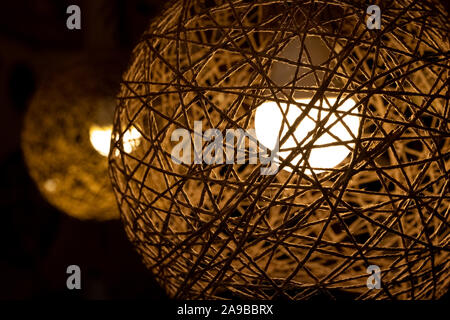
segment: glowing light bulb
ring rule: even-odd
[[[344,103],[340,100],[338,108],[330,114],[329,110],[336,102],[337,98],[326,98],[322,104],[318,100],[315,105],[300,122],[295,129],[294,134],[289,136],[287,140],[279,146],[278,158],[280,162],[288,157],[293,150],[288,148],[297,148],[297,143],[303,146],[307,145],[315,135],[318,122],[329,116],[325,124],[320,126],[328,129],[330,133],[324,131],[315,139],[307,160],[313,170],[316,174],[335,167],[345,159],[354,147],[353,141],[358,134],[360,122],[354,100],[348,98]],[[295,101],[305,106],[289,105],[280,102],[281,110],[277,103],[273,101],[264,102],[256,109],[255,120],[255,128],[257,139],[266,147],[274,150],[277,143],[281,141],[298,117],[302,115],[310,99],[297,99]],[[290,165],[301,168],[304,164],[303,154],[299,154],[290,161]],[[291,166],[284,166],[285,170],[292,171]],[[311,175],[312,171],[306,168],[305,173]],[[280,136],[280,129],[283,124],[283,128]],[[282,118],[284,112],[287,119]]]
[[[139,147],[141,137],[142,137],[138,130],[135,128],[131,128],[125,132],[123,136],[123,148],[126,153],[131,153],[138,145]]]
[[[90,129],[90,140],[92,145],[97,152],[103,156],[107,157],[109,153],[110,147],[110,143],[112,130],[112,126],[101,127],[97,126],[92,126]],[[142,136],[136,128],[129,128],[123,135],[123,149],[126,153],[130,153],[140,144],[140,140]],[[118,140],[118,137],[115,139]]]
[[[131,153],[134,149],[140,145],[142,136],[138,130],[136,128],[132,127],[124,132],[123,135],[122,139],[123,145],[122,145],[124,153]],[[120,153],[118,149],[116,149],[114,154],[116,157],[120,156]],[[119,141],[119,136],[115,136],[115,141]]]
[[[90,128],[90,141],[95,150],[101,155],[107,157],[109,153],[110,147],[111,134],[112,130],[112,126],[100,127],[95,125]]]

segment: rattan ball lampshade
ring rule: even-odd
[[[71,216],[80,219],[108,220],[119,217],[117,206],[108,175],[108,163],[107,159],[116,97],[121,73],[113,62],[96,62],[84,57],[76,57],[54,67],[39,87],[30,105],[25,118],[22,136],[22,146],[24,157],[30,173],[40,191],[51,204]]]
[[[150,26],[135,49],[129,68],[124,76],[114,123],[110,160],[110,173],[127,234],[159,282],[172,297],[193,299],[227,297],[309,299],[318,293],[338,297],[344,292],[358,299],[436,299],[447,291],[450,280],[449,177],[450,155],[449,122],[449,23],[444,8],[436,1],[379,1],[382,10],[381,30],[368,30],[365,3],[360,1],[261,1],[225,0],[221,1],[174,1]],[[197,134],[195,123],[200,123],[203,132],[216,127],[224,138],[228,129],[256,129],[255,141],[267,143],[266,133],[280,139],[276,174],[262,174],[263,162],[251,163],[250,153],[245,153],[245,163],[214,162],[176,161],[172,154],[181,138],[173,133],[178,129],[187,130],[193,145]],[[377,265],[381,271],[381,289],[369,289],[367,267]],[[130,130],[139,131],[140,139],[132,150],[124,148],[124,138]],[[201,140],[200,154],[207,154],[211,140]],[[193,160],[195,152],[182,159]]]

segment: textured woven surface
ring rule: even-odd
[[[336,291],[353,293],[357,299],[430,299],[439,297],[448,290],[450,261],[449,232],[449,167],[450,163],[449,114],[449,23],[443,8],[433,1],[383,1],[382,30],[373,32],[366,28],[366,5],[360,1],[246,1],[174,1],[150,26],[135,49],[128,71],[124,75],[113,132],[113,149],[110,155],[110,173],[128,236],[160,283],[170,295],[180,298],[207,298],[230,297],[307,299],[319,293],[334,295]],[[171,161],[171,133],[179,127],[193,131],[193,121],[202,121],[203,129],[254,128],[255,109],[266,100],[289,103],[303,109],[300,119],[306,117],[311,109],[323,110],[329,96],[337,97],[337,103],[326,108],[333,111],[348,98],[357,102],[350,112],[336,113],[343,118],[350,113],[360,118],[360,131],[349,141],[335,141],[353,150],[340,165],[315,173],[307,161],[287,172],[288,158],[275,176],[261,176],[259,164],[180,165]],[[306,159],[316,140],[330,128],[317,120],[309,144],[298,144],[289,157],[301,155]],[[382,289],[368,290],[366,267],[377,264],[381,269]],[[139,145],[131,151],[122,147],[127,130],[138,130],[142,136]],[[287,71],[285,81],[275,80],[274,69]],[[309,97],[312,102],[303,106],[296,103],[295,97]],[[292,57],[282,52],[293,43],[298,49]],[[322,59],[315,50],[327,53]],[[314,49],[314,42],[323,49]],[[306,174],[310,168],[315,174]]]
[[[65,63],[51,70],[33,98],[26,115],[22,135],[22,146],[24,157],[30,173],[40,191],[50,203],[67,214],[80,219],[92,219],[105,220],[118,217],[118,212],[108,175],[108,160],[93,148],[90,139],[90,127],[95,126],[104,126],[111,125],[115,104],[115,95],[118,86],[116,82],[120,77],[115,65],[107,62],[101,63],[90,62],[88,58],[72,58]]]

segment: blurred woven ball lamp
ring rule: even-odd
[[[136,48],[123,82],[115,117],[110,158],[110,173],[127,234],[159,282],[173,297],[189,299],[243,297],[257,299],[307,299],[320,293],[337,297],[350,293],[355,299],[436,299],[447,291],[450,282],[449,175],[450,155],[449,122],[449,24],[442,6],[436,1],[392,1],[382,5],[382,30],[368,30],[366,8],[359,1],[306,2],[296,1],[174,1],[151,25]],[[245,154],[245,163],[240,163],[233,152],[233,162],[195,162],[195,156],[229,156],[222,148],[211,148],[211,142],[227,137],[226,129],[256,129],[248,141],[257,140],[259,148],[271,148],[277,169],[273,175],[262,175],[260,169],[266,164],[251,162],[250,153]],[[139,145],[129,153],[124,146],[128,130],[137,130],[142,137]],[[182,143],[199,146],[200,150],[173,158],[173,150]],[[371,265],[380,267],[380,290],[368,284]],[[180,140],[177,129],[187,130],[190,139]],[[203,137],[198,141],[197,121],[201,121]]]
[[[22,136],[22,148],[29,171],[40,191],[51,204],[71,216],[81,219],[105,220],[118,218],[117,206],[108,176],[107,160],[110,144],[113,116],[120,75],[120,71],[115,60],[98,62],[94,62],[85,57],[72,59],[56,68],[42,82],[30,105],[25,118]]]
[[[123,64],[123,54],[117,41],[118,20],[115,11],[117,7],[108,0],[87,1],[83,8],[82,31],[82,51],[71,53],[60,52],[51,58],[42,55],[47,71],[26,114],[22,135],[22,150],[31,175],[41,192],[50,203],[69,215],[79,219],[107,220],[119,217],[117,206],[108,176],[107,161],[110,145],[113,117]],[[125,136],[130,141],[126,145],[128,151],[139,139],[134,131]]]

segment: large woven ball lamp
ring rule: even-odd
[[[128,70],[124,75],[114,122],[110,157],[110,174],[127,234],[160,284],[174,298],[205,299],[237,297],[255,299],[309,299],[319,294],[335,298],[351,296],[356,299],[437,299],[447,291],[450,281],[450,200],[449,171],[450,167],[449,86],[450,57],[448,37],[450,28],[445,9],[436,1],[378,1],[382,13],[380,30],[367,28],[367,5],[360,1],[246,1],[242,0],[206,1],[173,1],[152,23],[134,50]],[[130,132],[139,132],[139,143],[132,148],[126,147]],[[374,284],[372,270],[379,270],[379,285]],[[242,139],[234,138],[239,130],[249,133]]]
[[[80,219],[108,220],[118,218],[119,214],[109,178],[107,156],[109,151],[113,117],[120,73],[116,60],[98,62],[85,57],[76,57],[50,67],[48,74],[42,81],[27,111],[22,134],[22,147],[25,160],[31,176],[42,194],[55,207],[73,217]]]

